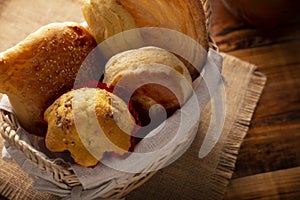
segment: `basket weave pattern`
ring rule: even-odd
[[[50,160],[42,153],[37,150],[32,146],[23,141],[16,132],[18,128],[18,124],[15,116],[11,113],[9,113],[3,110],[0,110],[0,132],[2,136],[9,145],[15,148],[21,152],[25,157],[41,170],[46,171],[52,174],[55,181],[66,184],[70,189],[81,184],[78,178],[75,174],[72,166],[65,162],[61,159]],[[158,157],[155,162],[154,162],[143,171],[139,173],[133,175],[129,178],[120,183],[111,190],[101,197],[105,198],[122,198],[131,191],[138,187],[145,182],[154,175],[156,171],[151,170],[163,165],[177,152],[169,152],[160,157]],[[206,25],[208,33],[210,49],[211,48],[218,51],[218,48],[211,36],[209,32],[210,28],[211,12],[210,4],[210,0],[200,0],[203,6],[205,12],[206,18]],[[181,146],[185,146],[188,141],[185,140],[180,143],[176,149],[181,149]]]

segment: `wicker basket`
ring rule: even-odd
[[[71,191],[74,187],[82,185],[81,184],[73,169],[71,165],[67,163],[60,159],[52,160],[48,158],[42,153],[32,146],[27,143],[26,141],[22,140],[16,132],[18,128],[18,124],[15,115],[0,109],[0,132],[5,141],[9,143],[10,146],[15,148],[21,152],[25,156],[27,160],[31,162],[41,170],[53,174],[53,179],[59,183],[64,183]],[[113,198],[115,199],[122,198],[130,192],[141,185],[154,175],[157,171],[147,170],[153,168],[152,166],[149,166],[139,173],[135,174],[124,180],[120,180],[116,186],[115,184],[113,188],[100,197],[104,198]],[[201,0],[206,16],[206,21],[207,31],[209,28],[211,16],[210,1],[208,0]],[[171,159],[175,152],[168,152],[163,157],[159,157],[152,165],[163,165]],[[208,31],[210,48],[218,51],[218,48]],[[185,146],[189,141],[186,140],[181,142],[175,149],[179,149]]]

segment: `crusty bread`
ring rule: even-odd
[[[102,89],[94,88],[80,88],[82,89],[73,90],[63,95],[54,102],[45,112],[45,119],[48,123],[48,129],[45,141],[46,141],[46,147],[53,152],[61,152],[67,150],[70,152],[75,162],[83,166],[93,166],[97,164],[105,152],[113,152],[122,155],[130,149],[131,145],[131,133],[135,126],[135,120],[131,115],[125,103],[117,96]]]
[[[131,29],[136,28],[135,22],[131,15],[115,0],[86,0],[83,4],[82,8],[82,12],[91,32],[94,36],[97,42],[100,43],[104,40],[114,35],[123,31]]]
[[[191,79],[189,73],[186,68],[184,64],[175,56],[171,53],[163,49],[156,47],[148,46],[150,47],[145,47],[137,49],[126,51],[118,54],[112,57],[107,63],[105,67],[104,82],[110,85],[115,83],[119,74],[125,71],[133,70],[137,69],[141,65],[149,64],[154,63],[162,64],[170,67],[177,71],[181,74],[191,83]]]
[[[167,28],[181,32],[189,36],[199,42],[207,51],[208,47],[208,39],[207,32],[205,24],[205,16],[204,12],[203,7],[200,0],[150,0],[116,0],[116,2],[122,5],[131,15],[134,19],[137,27],[160,27]]]
[[[201,44],[207,51],[208,47],[208,39],[205,21],[205,14],[200,0],[150,0],[92,0],[86,0],[83,5],[82,10],[83,14],[92,33],[97,38],[97,42],[99,43],[111,36],[126,30],[138,27],[161,27],[179,31],[191,37]]]
[[[51,105],[56,98],[73,88],[73,84],[77,73],[82,63],[91,50],[97,45],[91,34],[83,27],[79,24],[74,22],[66,22],[64,23],[53,23],[42,27],[38,30],[31,34],[17,45],[0,54],[0,92],[7,94],[16,114],[21,126],[30,133],[41,135],[45,135],[46,131],[46,125],[43,119],[43,114],[46,108]]]
[[[194,66],[179,55],[179,57],[186,65],[190,73],[193,80],[199,75],[198,69],[194,68],[204,65],[206,58],[206,52],[209,46],[208,39],[208,35],[205,22],[206,20],[203,7],[200,0],[86,0],[82,9],[84,17],[92,33],[99,43],[111,36],[125,30],[143,27],[160,27],[178,31],[192,38],[203,47],[203,52],[200,52],[199,55],[192,55],[200,57],[201,63],[197,64],[200,66]],[[136,38],[136,42],[140,42],[140,38]]]
[[[106,65],[103,82],[107,84],[110,87],[115,88],[115,92],[121,96],[127,103],[131,97],[134,105],[140,104],[137,109],[142,117],[142,113],[143,108],[148,109],[153,105],[160,104],[164,107],[168,116],[170,116],[174,111],[182,106],[190,96],[192,90],[191,89],[192,79],[185,65],[173,54],[160,48],[154,47],[145,47],[143,48],[126,51],[116,55],[109,60]],[[148,123],[143,121],[142,120],[142,124]]]

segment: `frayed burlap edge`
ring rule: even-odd
[[[219,162],[215,172],[212,176],[211,187],[209,187],[210,191],[210,199],[223,199],[226,190],[234,171],[237,158],[240,148],[245,137],[249,129],[249,126],[256,107],[260,98],[267,80],[266,76],[260,72],[256,71],[257,66],[249,64],[253,71],[246,91],[235,121],[224,143],[221,154]],[[226,55],[227,59],[232,62],[236,62],[240,59],[230,56]]]

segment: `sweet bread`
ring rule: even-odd
[[[44,115],[48,125],[48,130],[45,140],[47,148],[53,152],[58,152],[69,151],[72,157],[76,163],[87,167],[96,165],[102,158],[105,152],[112,152],[121,155],[129,151],[132,145],[131,140],[131,134],[135,127],[135,120],[130,113],[125,103],[117,96],[103,89],[95,88],[80,88],[82,89],[73,90],[59,97],[46,111]]]

